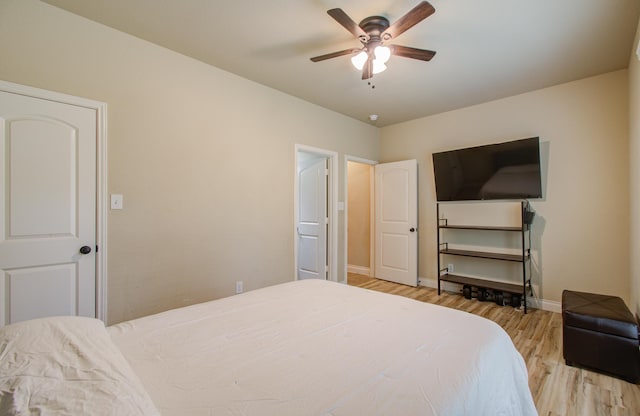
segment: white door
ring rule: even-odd
[[[417,286],[417,271],[418,267],[417,254],[418,250],[417,227],[417,160],[412,160],[375,165],[375,277],[412,286]]]
[[[299,173],[299,207],[297,228],[298,234],[298,279],[327,279],[327,273],[327,182],[328,172],[326,158],[312,161],[309,165],[302,168]]]
[[[96,158],[97,110],[8,92],[0,91],[0,220],[0,326],[33,318],[56,315],[96,316]]]

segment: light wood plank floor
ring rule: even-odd
[[[603,415],[640,415],[640,386],[611,377],[582,369],[566,366],[562,354],[562,314],[533,309],[529,309],[526,315],[520,310],[507,306],[502,307],[490,302],[481,302],[475,299],[468,300],[459,294],[443,292],[439,297],[436,289],[421,287],[415,288],[351,273],[348,276],[348,284],[374,290],[399,295],[472,313],[495,321],[508,333],[527,364],[529,376],[529,385],[540,416]]]

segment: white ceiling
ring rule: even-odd
[[[375,125],[383,126],[480,103],[628,67],[640,10],[639,0],[429,0],[437,12],[389,43],[438,51],[431,63],[393,56],[385,72],[374,76],[372,89],[351,65],[348,55],[313,64],[309,57],[360,46],[360,42],[325,12],[339,6],[356,22],[372,15],[384,15],[392,23],[418,4],[419,0],[61,0],[42,0],[48,3],[226,70],[246,78],[362,121],[369,121],[368,114],[378,114],[379,118]]]

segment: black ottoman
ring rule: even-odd
[[[640,381],[640,359],[638,327],[636,320],[623,301],[619,297],[564,290],[562,296],[563,340],[563,353],[567,365],[584,367],[615,376],[636,384]]]

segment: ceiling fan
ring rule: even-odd
[[[327,13],[363,43],[363,48],[352,48],[310,58],[312,62],[317,62],[346,55],[353,55],[352,62],[355,67],[362,71],[362,80],[371,79],[374,75],[387,69],[385,64],[392,55],[426,61],[430,61],[435,55],[435,51],[419,49],[400,45],[385,46],[384,43],[397,37],[435,12],[435,8],[428,1],[423,1],[391,25],[386,17],[378,16],[371,16],[364,19],[357,25],[341,8],[329,9]]]

